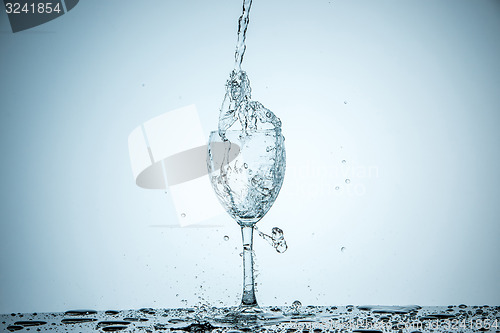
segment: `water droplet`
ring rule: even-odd
[[[184,218],[186,217],[186,214],[185,213],[181,213],[181,217]]]
[[[346,162],[346,160],[342,160],[342,163],[345,164]]]
[[[229,239],[229,236],[226,235],[222,238],[226,241],[230,240]]]
[[[296,300],[292,303],[292,308],[293,306],[294,310],[298,311],[302,305],[302,303],[300,301]]]
[[[78,324],[92,322],[97,321],[97,319],[95,318],[65,318],[61,320],[61,323],[66,324]]]
[[[88,310],[84,309],[86,310],[70,310],[65,312],[65,315],[72,316],[77,316],[90,315],[97,314],[97,311],[95,310]]]
[[[41,326],[47,324],[47,322],[43,321],[18,321],[13,324],[25,327],[36,326]]]
[[[116,320],[114,321],[101,321],[97,323],[97,327],[98,329],[100,328],[104,330],[102,331],[116,331],[127,328],[126,326],[131,324],[131,322],[129,321]],[[119,327],[123,327],[120,329],[113,329],[118,326]],[[108,328],[111,327],[111,329],[107,329],[107,330],[104,328]]]
[[[350,183],[350,179],[345,179],[345,183],[348,184]]]
[[[105,314],[110,315],[117,315],[121,312],[114,310],[107,310],[109,311],[105,311]]]
[[[337,186],[336,185],[335,190],[339,190],[340,188],[341,187]]]
[[[144,322],[149,320],[150,319],[139,317],[127,317],[122,320],[126,321],[139,322]]]
[[[346,248],[347,247],[341,247],[340,251],[341,249],[341,252],[345,252]]]

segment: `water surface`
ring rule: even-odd
[[[416,305],[404,306],[304,306],[297,300],[290,306],[263,307],[265,313],[261,316],[248,316],[244,317],[232,315],[234,308],[218,308],[205,305],[192,308],[170,309],[159,309],[145,308],[137,310],[111,310],[105,311],[83,310],[74,310],[58,313],[17,313],[0,315],[0,332],[14,331],[59,332],[228,332],[307,332],[311,333],[330,332],[458,332],[500,332],[500,306],[476,306],[458,305],[421,307]]]

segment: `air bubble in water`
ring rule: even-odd
[[[341,187],[337,186],[336,185],[335,190],[339,190],[340,188]]]
[[[342,160],[342,163],[345,164],[346,162],[346,160]]]
[[[347,101],[344,101],[344,104],[347,104]]]
[[[185,213],[181,213],[181,217],[184,218],[186,217],[186,214]]]
[[[345,252],[346,248],[347,247],[341,247],[340,251],[341,249],[341,252]]]
[[[245,164],[243,165],[245,169],[248,169],[248,164],[247,163],[243,163]]]
[[[345,183],[348,184],[350,183],[350,179],[345,179]]]
[[[226,235],[222,238],[226,241],[230,240],[229,239],[229,236]]]

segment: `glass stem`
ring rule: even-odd
[[[241,306],[246,307],[258,307],[255,295],[254,285],[253,264],[253,226],[248,226],[242,225],[241,228],[242,233],[243,249],[243,293]]]

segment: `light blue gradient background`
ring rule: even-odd
[[[281,117],[286,141],[288,170],[282,190],[274,207],[258,225],[265,231],[280,225],[291,248],[279,256],[262,239],[256,239],[259,302],[264,305],[291,303],[297,298],[304,304],[500,304],[500,204],[500,1],[442,0],[393,0],[271,1],[253,0],[244,66],[252,82],[253,96]],[[224,85],[232,66],[241,1],[161,1],[85,0],[63,17],[33,29],[12,35],[4,12],[0,14],[0,152],[1,156],[0,263],[0,313],[61,311],[75,308],[116,309],[183,306],[182,298],[195,305],[200,295],[215,305],[237,305],[241,284],[239,227],[225,215],[206,223],[225,225],[218,228],[171,228],[150,226],[177,223],[171,197],[162,191],[142,190],[135,185],[129,162],[127,139],[130,132],[143,122],[166,111],[195,103],[207,136],[216,126]],[[368,176],[356,171],[371,169]]]

